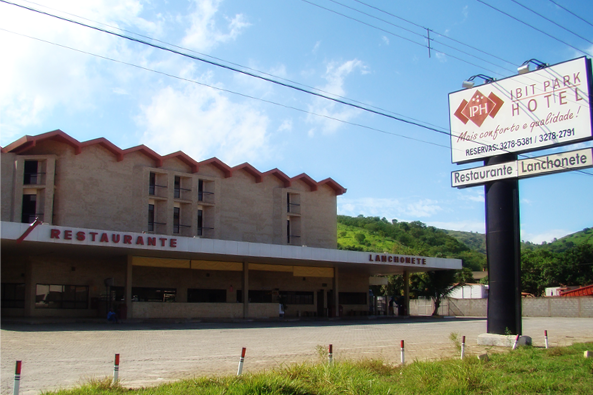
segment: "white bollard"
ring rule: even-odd
[[[516,337],[516,338],[512,347],[512,350],[515,350],[517,347],[519,340],[520,336],[519,333]]]
[[[117,384],[117,383],[119,379],[119,370],[120,358],[120,354],[115,354],[114,364],[113,377],[113,384]]]
[[[544,331],[545,341],[545,348],[547,349],[549,348],[548,335],[547,330]]]
[[[19,395],[20,383],[21,369],[22,365],[22,361],[16,361],[15,373],[14,382],[13,395]]]
[[[331,344],[329,344],[328,357],[328,361],[331,366],[333,363],[333,345]]]
[[[247,348],[243,347],[238,367],[237,376],[241,375],[242,373],[244,361],[245,357],[246,349]]]
[[[462,337],[461,350],[461,359],[465,358],[464,357],[465,345],[465,336]]]
[[[405,360],[404,345],[404,340],[401,340],[401,364],[403,365],[405,364]]]

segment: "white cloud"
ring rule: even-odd
[[[382,42],[383,40],[384,44],[389,45],[390,43],[390,41],[388,37],[384,36],[382,36]]]
[[[309,130],[309,136],[313,136],[319,127],[323,133],[334,133],[343,123],[330,118],[333,118],[348,121],[355,117],[361,111],[350,107],[349,107],[321,98],[315,98],[312,103],[308,107],[310,112],[321,115],[321,117],[310,114],[307,117],[307,122],[315,126]],[[360,60],[354,59],[342,63],[336,62],[332,62],[327,65],[324,77],[327,82],[325,86],[319,87],[326,95],[345,96],[346,92],[344,86],[346,77],[358,70],[362,74],[368,74],[368,67]]]
[[[86,111],[96,106],[97,91],[103,90],[110,79],[115,83],[121,82],[123,75],[109,75],[109,71],[95,66],[101,61],[94,57],[57,46],[53,43],[123,60],[142,58],[141,54],[130,52],[126,42],[103,33],[6,4],[0,4],[0,26],[15,33],[0,31],[0,50],[11,57],[0,63],[0,126],[3,131],[3,140],[11,140],[20,133],[20,128],[41,124],[54,109],[60,106],[70,111]],[[44,2],[51,10],[38,5],[34,7],[59,15],[63,11],[115,27],[120,23],[139,26],[152,32],[158,31],[158,24],[146,21],[139,17],[143,3],[135,0],[97,0],[91,1],[56,0]],[[43,42],[22,36],[24,35],[46,40]],[[113,92],[115,88],[111,87],[107,92]],[[76,19],[71,14],[66,17]],[[127,89],[119,88],[120,92]],[[82,20],[86,23],[95,23]]]
[[[216,18],[221,0],[194,0],[194,11],[186,17],[190,23],[190,27],[186,30],[186,34],[182,41],[182,45],[189,48],[200,51],[206,51],[211,49],[219,44],[234,40],[239,36],[244,29],[250,25],[242,14],[238,14],[232,17],[225,17],[226,26],[219,28]]]
[[[196,160],[204,160],[215,156],[232,166],[248,161],[260,160],[270,156],[268,127],[269,119],[251,104],[234,103],[220,92],[201,86],[189,86],[182,90],[176,90],[170,87],[163,88],[154,95],[149,105],[143,106],[138,122],[145,130],[142,140],[145,144],[161,154],[167,154],[181,150]]]
[[[561,229],[553,229],[547,231],[543,233],[529,233],[521,230],[521,240],[529,241],[536,244],[540,244],[544,241],[548,242],[552,242],[554,238],[560,238],[572,233],[575,233],[570,231]]]

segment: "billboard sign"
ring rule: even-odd
[[[516,153],[531,151],[593,139],[591,101],[592,83],[590,59],[583,57],[527,73],[507,78],[449,94],[452,159],[452,163],[465,163],[511,152]]]
[[[587,148],[578,150],[508,162],[495,165],[455,171],[451,173],[451,183],[452,187],[461,188],[485,184],[485,183],[497,180],[513,178],[525,178],[586,168],[593,167],[593,148]]]

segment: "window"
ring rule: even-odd
[[[180,233],[180,207],[174,207],[173,220],[173,233]]]
[[[175,302],[176,294],[176,288],[162,288],[140,287],[133,287],[132,289],[133,301],[150,302]]]
[[[190,303],[227,303],[227,294],[225,289],[188,289],[188,293],[187,300]]]
[[[22,214],[21,223],[32,223],[35,219],[37,215],[36,211],[37,207],[37,194],[24,194],[22,204]]]
[[[180,198],[181,194],[181,177],[179,176],[175,176],[174,179],[174,198]]]
[[[314,292],[298,291],[281,291],[279,295],[280,295],[280,299],[284,304],[289,305],[293,305],[298,304],[302,305],[307,304],[314,304]]]
[[[249,303],[273,303],[273,298],[272,291],[256,290],[249,290]],[[243,301],[243,294],[242,290],[237,290],[237,302],[242,303]]]
[[[36,293],[35,308],[78,309],[88,309],[88,294],[89,288],[88,286],[43,284],[37,284],[36,289]]]
[[[154,196],[156,192],[156,174],[152,172],[151,172],[149,176],[149,195]]]
[[[202,180],[198,180],[198,201],[202,202],[204,197],[204,181]]]
[[[360,305],[367,305],[367,292],[339,292],[339,304]]]
[[[149,204],[148,207],[148,230],[149,232],[153,232],[155,229],[155,208],[154,204]]]
[[[24,185],[35,185],[39,183],[38,161],[32,160],[25,160],[24,165],[24,182],[23,180]]]
[[[290,234],[291,232],[290,219],[287,219],[286,225],[287,227],[287,231],[286,229],[287,235],[287,244],[290,244],[291,240],[291,236]]]
[[[2,308],[24,308],[25,300],[25,283],[1,283],[1,300]]]
[[[199,236],[203,236],[204,231],[203,224],[203,210],[199,209],[198,211],[197,224],[197,235]]]

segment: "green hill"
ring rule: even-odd
[[[407,222],[389,221],[385,218],[360,216],[356,217],[338,216],[338,248],[348,250],[390,253],[409,255],[415,255],[463,259],[463,266],[476,271],[482,270],[486,262],[485,253],[474,250],[445,231],[425,224],[419,221]]]

